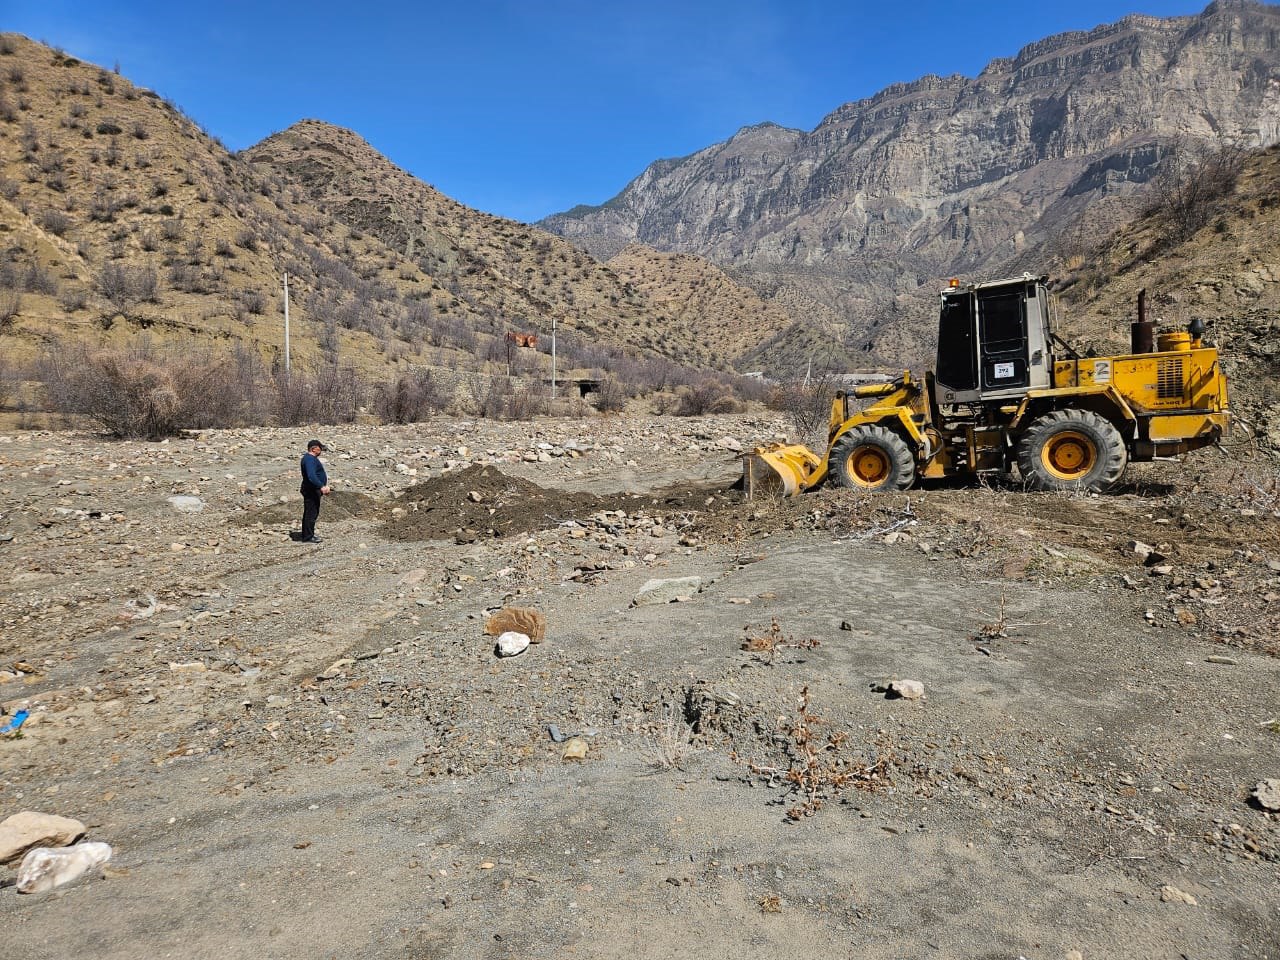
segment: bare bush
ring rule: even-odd
[[[624,410],[631,395],[630,391],[615,377],[610,374],[600,377],[598,389],[592,394],[595,406],[599,411],[607,413],[620,412]]]
[[[445,409],[448,405],[447,393],[429,370],[422,367],[400,375],[397,379],[376,388],[374,396],[374,410],[383,422],[400,424],[418,422]]]
[[[259,316],[265,313],[267,305],[267,298],[261,291],[251,290],[240,291],[239,298],[241,307],[249,314]]]
[[[513,378],[475,374],[466,385],[474,407],[482,417],[503,420],[522,420],[546,413],[549,407],[549,399],[531,385],[523,385]]]
[[[741,410],[741,405],[734,396],[732,389],[718,379],[708,378],[681,387],[678,392],[680,400],[675,412],[678,416],[699,416],[732,413]]]
[[[39,225],[44,229],[58,236],[63,236],[71,226],[71,219],[63,212],[51,208],[42,212],[38,221]]]
[[[15,325],[16,319],[20,313],[22,305],[22,294],[15,290],[0,291],[0,333],[9,333]]]
[[[802,442],[811,442],[817,445],[825,445],[832,403],[837,385],[829,374],[806,380],[778,384],[767,394],[765,402],[770,409],[787,414],[795,430],[796,438]]]
[[[1233,192],[1243,166],[1247,151],[1240,144],[1224,140],[1213,142],[1190,141],[1180,138],[1166,148],[1160,160],[1158,171],[1150,184],[1148,214],[1158,217],[1168,228],[1168,241],[1178,242],[1188,239],[1207,224],[1220,210],[1224,200]]]
[[[59,294],[58,301],[63,310],[69,313],[73,313],[83,309],[87,305],[88,293],[84,288],[78,285],[66,286]]]
[[[97,287],[100,294],[116,312],[126,315],[140,302],[159,303],[159,281],[155,268],[149,265],[135,268],[130,268],[114,262],[107,262],[98,275]]]
[[[272,417],[278,425],[291,426],[306,423],[343,423],[355,421],[365,394],[364,385],[353,368],[332,363],[324,366],[314,373],[299,372],[281,373],[275,378]]]
[[[60,346],[45,353],[36,363],[35,374],[42,384],[49,407],[63,415],[84,415],[114,437],[156,439],[178,434],[181,430],[236,423],[243,401],[227,361],[205,354],[164,355],[144,343],[122,350],[93,350],[86,345]]]

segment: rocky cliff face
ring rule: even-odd
[[[840,323],[822,338],[843,363],[854,357],[887,361],[918,356],[932,329],[931,309],[921,297],[947,276],[986,274],[1060,233],[1098,202],[1131,193],[1151,176],[1163,145],[1175,138],[1229,137],[1264,145],[1280,140],[1280,7],[1221,0],[1194,17],[1163,19],[1135,15],[1094,30],[1051,37],[992,63],[976,78],[931,76],[887,88],[874,97],[841,106],[809,133],[762,123],[684,159],[656,162],[608,203],[552,216],[543,225],[605,257],[631,242],[706,256],[785,305],[815,301],[827,327],[833,314]]]

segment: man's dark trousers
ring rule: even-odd
[[[302,529],[300,539],[304,541],[310,540],[314,536],[316,522],[320,513],[321,503],[321,494],[319,489],[305,483],[303,483],[300,491],[304,500],[304,508],[302,520]]]

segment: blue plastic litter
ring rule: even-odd
[[[16,712],[8,724],[0,728],[0,735],[9,735],[16,734],[29,716],[29,711],[24,709]]]

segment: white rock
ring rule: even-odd
[[[184,495],[175,495],[167,498],[167,502],[176,510],[183,513],[198,513],[204,510],[205,503],[200,497]]]
[[[1272,811],[1280,811],[1280,779],[1271,778],[1258,782],[1252,793],[1252,797],[1259,807]]]
[[[891,696],[903,699],[914,700],[923,699],[925,695],[924,685],[918,680],[894,680],[888,686],[888,692]]]
[[[1141,541],[1132,540],[1127,543],[1126,551],[1144,560],[1154,551],[1153,547]]]
[[[71,818],[28,811],[13,814],[0,823],[0,863],[7,863],[16,860],[29,850],[42,846],[63,846],[71,843],[84,834],[86,828],[82,822]]]
[[[88,842],[60,849],[38,848],[30,851],[23,860],[18,871],[16,887],[18,893],[28,894],[44,892],[73,881],[94,868],[107,862],[113,853],[109,844],[98,842]]]
[[[664,579],[650,579],[642,586],[633,599],[633,606],[668,603],[689,599],[700,590],[702,581],[699,576]]]
[[[495,649],[496,655],[500,657],[511,657],[519,655],[527,650],[531,642],[530,638],[525,634],[514,631],[508,631],[501,634],[497,639]]]

